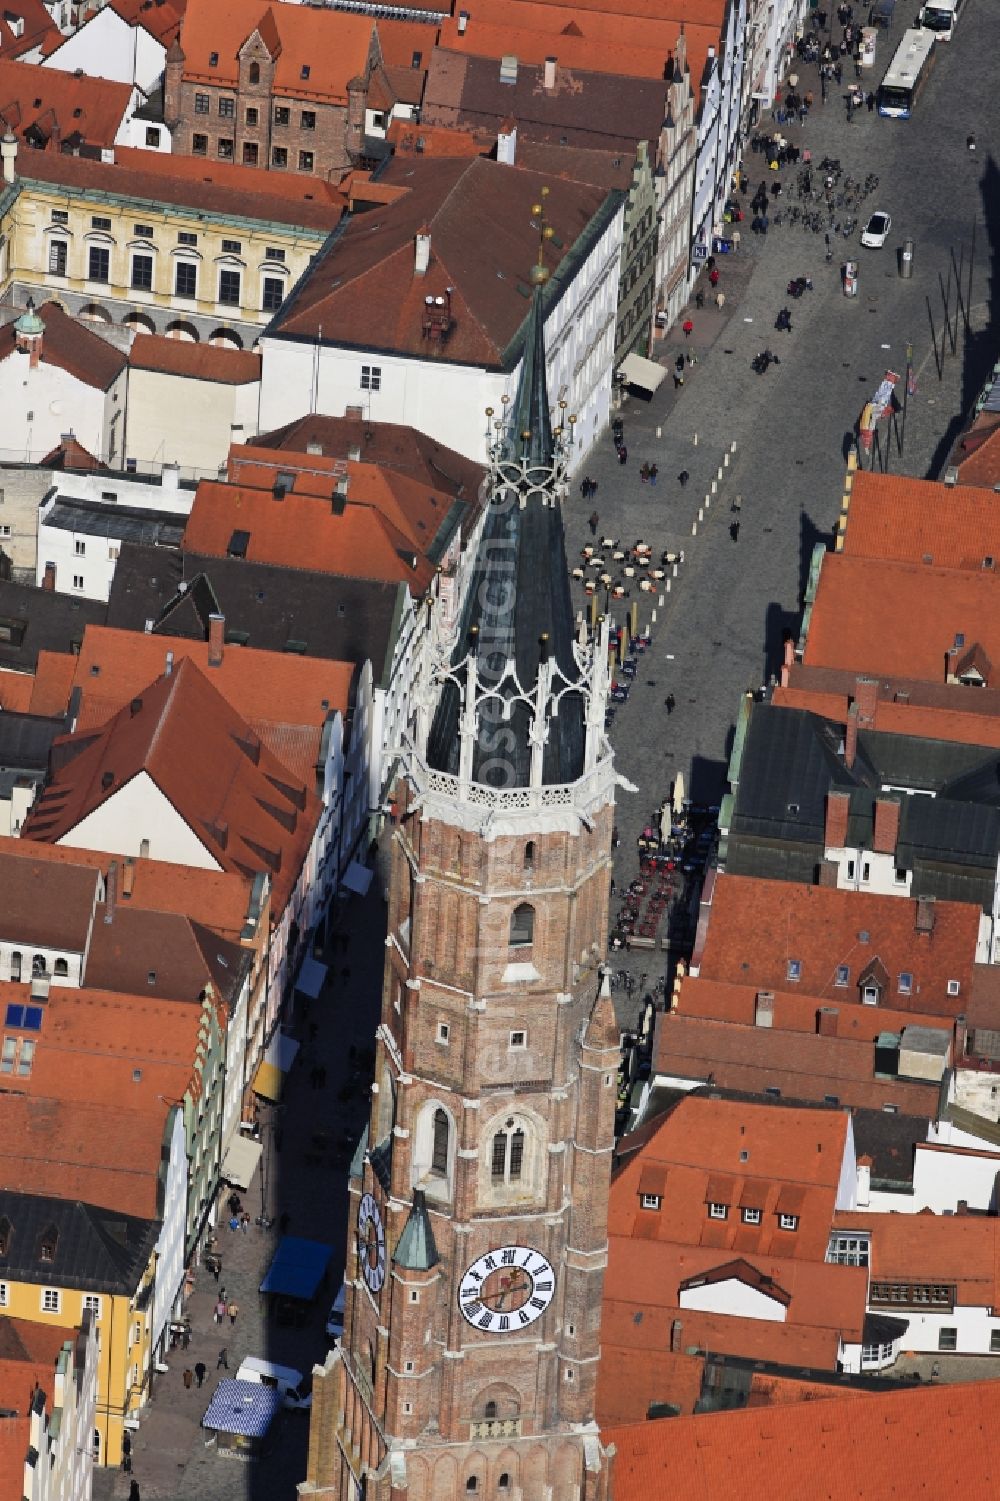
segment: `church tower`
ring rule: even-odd
[[[356,1501],[607,1501],[608,1465],[594,1419],[619,1037],[602,965],[607,930],[614,790],[617,780],[604,731],[609,631],[605,623],[592,644],[576,640],[561,517],[573,425],[553,422],[547,397],[540,283],[529,313],[519,387],[490,448],[491,496],[464,611],[449,641],[429,634],[433,661],[412,738],[403,747],[395,798],[386,962],[369,1128],[351,1167],[344,1337],[314,1388],[308,1479],[299,1494]]]

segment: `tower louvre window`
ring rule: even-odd
[[[434,1113],[431,1165],[431,1173],[440,1176],[446,1176],[448,1169],[449,1143],[449,1121],[446,1112],[439,1107]]]
[[[521,903],[513,912],[511,918],[509,943],[511,947],[526,947],[532,945],[535,913],[533,907],[526,903]]]
[[[494,1185],[500,1185],[520,1181],[523,1175],[525,1135],[524,1130],[511,1118],[506,1121],[504,1125],[493,1137],[491,1153],[491,1174]]]

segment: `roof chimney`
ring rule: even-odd
[[[671,1352],[679,1352],[682,1348],[683,1326],[683,1321],[676,1319],[671,1322],[670,1341],[670,1346]]]
[[[769,991],[759,991],[755,996],[754,1026],[758,1028],[772,1028],[774,1015],[774,993]]]
[[[850,797],[846,792],[831,791],[827,793],[826,804],[824,841],[826,848],[845,848],[847,843],[848,825],[850,809]]]
[[[848,769],[852,768],[856,758],[857,748],[858,722],[858,707],[856,702],[849,707],[845,732],[845,746],[844,757],[845,765]]]
[[[209,634],[208,667],[217,668],[222,665],[224,653],[225,618],[223,614],[213,612],[209,618]]]
[[[54,591],[56,586],[56,563],[49,561],[45,563],[42,584],[42,589],[49,591]]]
[[[122,889],[121,894],[124,899],[130,899],[133,893],[135,876],[135,861],[133,857],[126,857],[123,863],[122,878]]]
[[[419,276],[425,275],[429,267],[431,248],[431,234],[428,226],[424,225],[417,233],[415,239],[415,252],[414,275]]]
[[[510,166],[515,165],[516,159],[517,129],[516,122],[509,117],[501,121],[498,131],[497,144],[497,159],[498,163]]]
[[[875,852],[889,854],[895,853],[899,832],[901,809],[900,801],[892,798],[876,797],[874,808],[874,824],[873,847]]]
[[[17,139],[8,128],[0,141],[0,160],[2,160],[2,179],[5,183],[12,184],[16,179],[16,161],[18,149]]]
[[[917,897],[915,919],[915,930],[919,933],[930,934],[934,932],[936,917],[936,900],[934,896],[925,895]]]
[[[461,10],[458,15],[458,22],[457,29],[460,36],[464,35],[468,27],[470,16],[469,12],[465,10]]]
[[[104,920],[106,924],[111,924],[114,918],[117,894],[118,864],[117,860],[112,860],[108,869],[105,891],[105,913]]]
[[[174,663],[174,654],[172,650],[168,650],[166,654],[165,667],[165,676],[169,676],[172,675]]]
[[[838,1019],[839,1013],[838,1008],[825,1006],[818,1009],[816,1019],[817,1034],[826,1037],[836,1037],[838,1033]]]
[[[874,678],[860,676],[856,679],[854,701],[857,707],[858,722],[859,728],[873,729],[875,725],[878,696],[878,681]]]
[[[544,62],[543,83],[546,90],[550,91],[554,89],[556,84],[557,70],[557,59],[554,57],[547,57]]]

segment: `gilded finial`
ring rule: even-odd
[[[547,185],[541,188],[541,201],[532,205],[532,215],[538,222],[539,243],[537,260],[530,273],[530,278],[533,285],[542,285],[549,279],[550,273],[544,262],[545,242],[554,238],[554,228],[547,223],[545,215],[545,200],[551,191]]]

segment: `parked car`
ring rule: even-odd
[[[888,213],[881,211],[876,211],[870,217],[861,234],[861,244],[868,248],[883,248],[891,227],[891,218]]]
[[[305,1376],[293,1368],[285,1367],[258,1357],[248,1356],[243,1361],[236,1375],[236,1380],[263,1385],[279,1391],[285,1408],[293,1410],[309,1410],[312,1404],[311,1376]]]
[[[325,1328],[328,1339],[334,1341],[342,1338],[344,1331],[344,1322],[346,1299],[346,1285],[342,1283],[330,1311]]]

